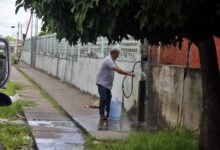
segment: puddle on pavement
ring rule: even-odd
[[[38,150],[61,150],[74,149],[79,150],[83,149],[84,139],[81,132],[80,131],[71,121],[49,121],[42,120],[38,121],[28,121],[29,125],[33,128],[33,133],[35,137],[36,144],[38,148]]]
[[[98,124],[98,128],[97,129],[101,131],[101,130],[116,131],[154,131],[159,129],[156,127],[151,127],[145,122],[132,121],[130,120],[131,121],[123,120],[122,121],[120,120],[116,121],[112,120],[100,120]]]
[[[115,120],[99,120],[98,126],[98,130],[102,130],[117,131],[127,131],[131,130],[129,122],[125,122],[123,119],[122,121],[118,120],[117,121]]]
[[[53,127],[75,127],[75,125],[70,121],[50,121],[40,120],[36,120],[34,121],[28,121],[29,125],[34,126],[38,126]]]
[[[41,138],[43,139],[39,138],[37,139],[36,140],[37,144],[38,142],[38,150],[72,150],[70,149],[79,150],[83,150],[84,148],[82,144],[72,143],[65,143],[58,141],[60,140],[49,139]]]

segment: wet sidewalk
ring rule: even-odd
[[[84,149],[84,141],[83,134],[78,128],[67,116],[63,114],[52,105],[48,100],[44,98],[37,87],[30,82],[16,69],[13,66],[11,69],[11,75],[10,80],[18,83],[22,85],[22,89],[16,92],[20,95],[21,100],[27,104],[23,107],[25,116],[29,125],[31,128],[32,134],[34,138],[36,148],[39,150],[69,150],[73,149],[76,150],[80,150]]]
[[[41,88],[47,92],[66,113],[69,116],[70,120],[74,121],[77,125],[83,132],[91,135],[99,139],[108,138],[113,138],[113,139],[126,137],[132,129],[130,127],[133,122],[129,122],[126,116],[123,115],[121,121],[100,121],[98,111],[99,110],[87,107],[86,106],[90,105],[95,99],[95,98],[78,90],[78,89],[48,75],[25,64],[20,64],[16,67],[18,69],[33,79]]]

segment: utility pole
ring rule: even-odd
[[[20,30],[21,40],[22,38],[23,33],[22,30],[22,24],[20,24]]]
[[[35,16],[35,37],[39,36],[38,35],[38,19],[36,14]]]
[[[23,47],[27,36],[28,31],[32,18],[33,14],[32,12],[27,26],[26,31],[24,35],[22,35],[23,39]],[[23,49],[22,49],[18,58],[18,63],[20,60],[20,59],[22,52]]]
[[[33,17],[33,13],[30,15],[32,15],[31,24],[31,34],[30,38],[32,38],[33,34],[33,21],[34,21]]]
[[[15,53],[17,53],[18,49],[18,45],[19,35],[19,31],[20,25],[18,21],[17,30],[17,35],[16,40]]]

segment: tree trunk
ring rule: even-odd
[[[199,149],[202,150],[219,150],[220,148],[220,102],[219,73],[217,57],[215,44],[212,36],[201,36],[203,37],[195,40],[194,41],[197,46],[198,46],[199,50],[201,66],[202,76],[203,103],[202,102],[203,108],[201,117],[200,128],[200,138]]]

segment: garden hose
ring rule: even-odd
[[[127,98],[127,99],[131,97],[133,90],[133,81],[134,77],[132,77],[131,82],[131,87],[130,94],[127,95],[125,92],[124,88],[124,84],[125,80],[127,77],[127,75],[125,75],[122,82],[122,90],[123,96]],[[134,70],[137,64],[142,62],[144,61],[136,61],[134,64],[132,69],[131,72],[134,72]]]

